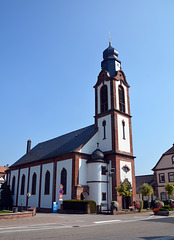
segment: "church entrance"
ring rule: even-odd
[[[125,209],[129,209],[129,207],[131,204],[131,197],[129,196],[127,197],[122,197],[122,208]]]

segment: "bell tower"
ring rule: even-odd
[[[109,41],[109,46],[103,53],[103,61],[101,62],[101,66],[102,70],[99,74],[97,82],[95,86],[95,124],[98,129],[98,137],[100,148],[104,153],[108,161],[111,161],[112,168],[115,168],[115,174],[112,178],[113,185],[112,194],[112,199],[121,202],[121,198],[116,193],[115,187],[121,185],[119,184],[126,179],[131,183],[132,187],[133,196],[132,200],[135,200],[136,196],[135,181],[135,176],[134,161],[132,139],[132,134],[131,119],[130,110],[129,89],[130,87],[127,81],[124,73],[121,68],[121,62],[118,58],[118,51],[112,47]]]

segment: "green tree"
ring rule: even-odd
[[[168,194],[168,198],[171,196],[173,196],[174,188],[173,184],[171,183],[167,183],[169,184],[165,185],[165,187],[164,187],[167,194]]]
[[[119,195],[123,197],[124,204],[126,207],[126,197],[131,197],[132,195],[132,187],[130,182],[126,179],[125,180],[125,181],[121,183],[118,187],[115,188],[116,190],[119,194]]]
[[[2,186],[1,197],[0,204],[0,208],[3,209],[12,209],[13,203],[12,196],[10,188],[9,184],[8,186],[6,181]]]
[[[153,189],[149,184],[145,184],[145,183],[141,186],[141,190],[142,196],[147,196],[148,198],[148,207],[150,207],[149,204],[150,206],[149,199],[150,197],[153,193]]]

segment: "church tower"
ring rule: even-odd
[[[101,63],[101,67],[102,69],[98,77],[96,85],[94,86],[95,90],[95,124],[98,129],[99,137],[99,144],[100,148],[104,153],[106,159],[111,162],[111,167],[115,169],[115,174],[112,175],[112,200],[117,200],[121,207],[122,203],[122,199],[116,192],[115,187],[119,186],[121,182],[128,180],[131,184],[132,188],[132,197],[131,201],[136,199],[135,177],[134,160],[133,152],[132,135],[131,119],[130,110],[129,89],[130,87],[127,81],[124,73],[121,68],[121,62],[118,58],[118,51],[112,47],[109,41],[109,46],[103,53],[103,60]],[[130,198],[127,203],[127,206],[130,202]]]

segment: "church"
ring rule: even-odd
[[[59,187],[63,185],[63,200],[78,199],[94,200],[99,209],[104,210],[110,209],[111,201],[118,201],[120,208],[124,207],[122,197],[117,193],[115,188],[119,186],[125,180],[130,182],[132,189],[131,203],[136,200],[135,172],[134,163],[131,118],[130,109],[129,88],[130,88],[125,75],[121,67],[121,62],[118,58],[118,51],[112,47],[110,41],[108,48],[104,50],[101,65],[101,70],[98,76],[98,79],[94,87],[95,91],[95,116],[94,124],[86,127],[55,138],[38,144],[31,149],[31,140],[28,140],[26,154],[9,167],[7,174],[7,180],[12,192],[14,206],[32,207],[36,207],[38,211],[47,211],[51,210],[53,206],[53,202],[58,202],[58,207],[60,210]]]

